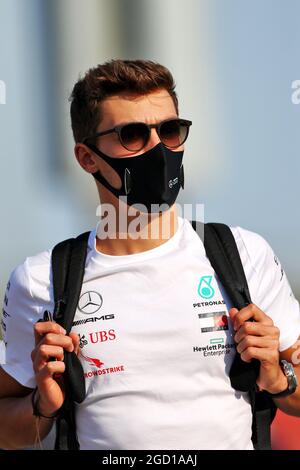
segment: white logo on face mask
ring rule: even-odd
[[[170,189],[178,183],[178,177],[175,178],[170,180],[169,181],[168,185]]]

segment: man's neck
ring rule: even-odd
[[[117,222],[115,230],[110,232],[106,238],[103,237],[104,230],[106,230],[105,225],[105,219],[102,217],[97,229],[96,245],[97,251],[106,254],[115,256],[128,255],[143,252],[160,246],[173,236],[177,230],[178,226],[178,217],[176,207],[172,206],[169,210],[158,215],[142,219],[143,223],[137,227],[137,220],[127,218],[126,230],[120,230]]]

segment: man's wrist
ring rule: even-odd
[[[285,389],[276,392],[274,391],[275,387],[276,386],[272,387],[272,392],[268,391],[272,398],[274,399],[286,397],[292,394],[296,391],[298,384],[298,382],[296,374],[294,368],[292,364],[285,360],[280,360],[280,366],[282,370],[283,375],[285,376],[287,381],[287,385]],[[279,383],[280,390],[283,386],[283,382],[277,382],[275,383]]]
[[[288,388],[288,382],[287,378],[283,372],[280,366],[281,365],[278,365],[279,369],[278,374],[279,375],[278,378],[266,391],[271,394],[275,394],[273,395],[280,393],[284,391]]]
[[[38,387],[36,387],[33,392],[31,397],[31,401],[32,405],[33,415],[40,418],[53,419],[55,419],[59,414],[59,410],[53,413],[47,412],[49,411],[44,411],[42,406],[41,405],[41,399],[39,393]]]

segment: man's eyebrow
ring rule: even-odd
[[[116,124],[112,124],[112,128],[119,126],[125,125],[128,124],[141,123],[148,124],[144,121],[140,120],[128,120],[124,121],[121,121]],[[157,122],[158,125],[161,122],[171,119],[177,119],[178,117],[177,115],[173,115],[168,117],[167,117],[158,121]],[[150,124],[154,124],[155,123],[150,123]]]

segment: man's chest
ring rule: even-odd
[[[133,377],[140,376],[155,369],[162,374],[174,374],[187,368],[191,374],[203,370],[217,373],[224,372],[224,363],[231,363],[234,353],[234,344],[228,311],[230,307],[227,297],[210,266],[186,269],[167,277],[163,272],[123,273],[97,278],[84,282],[72,329],[80,335],[80,354],[86,379],[108,380],[106,376],[121,374]]]

